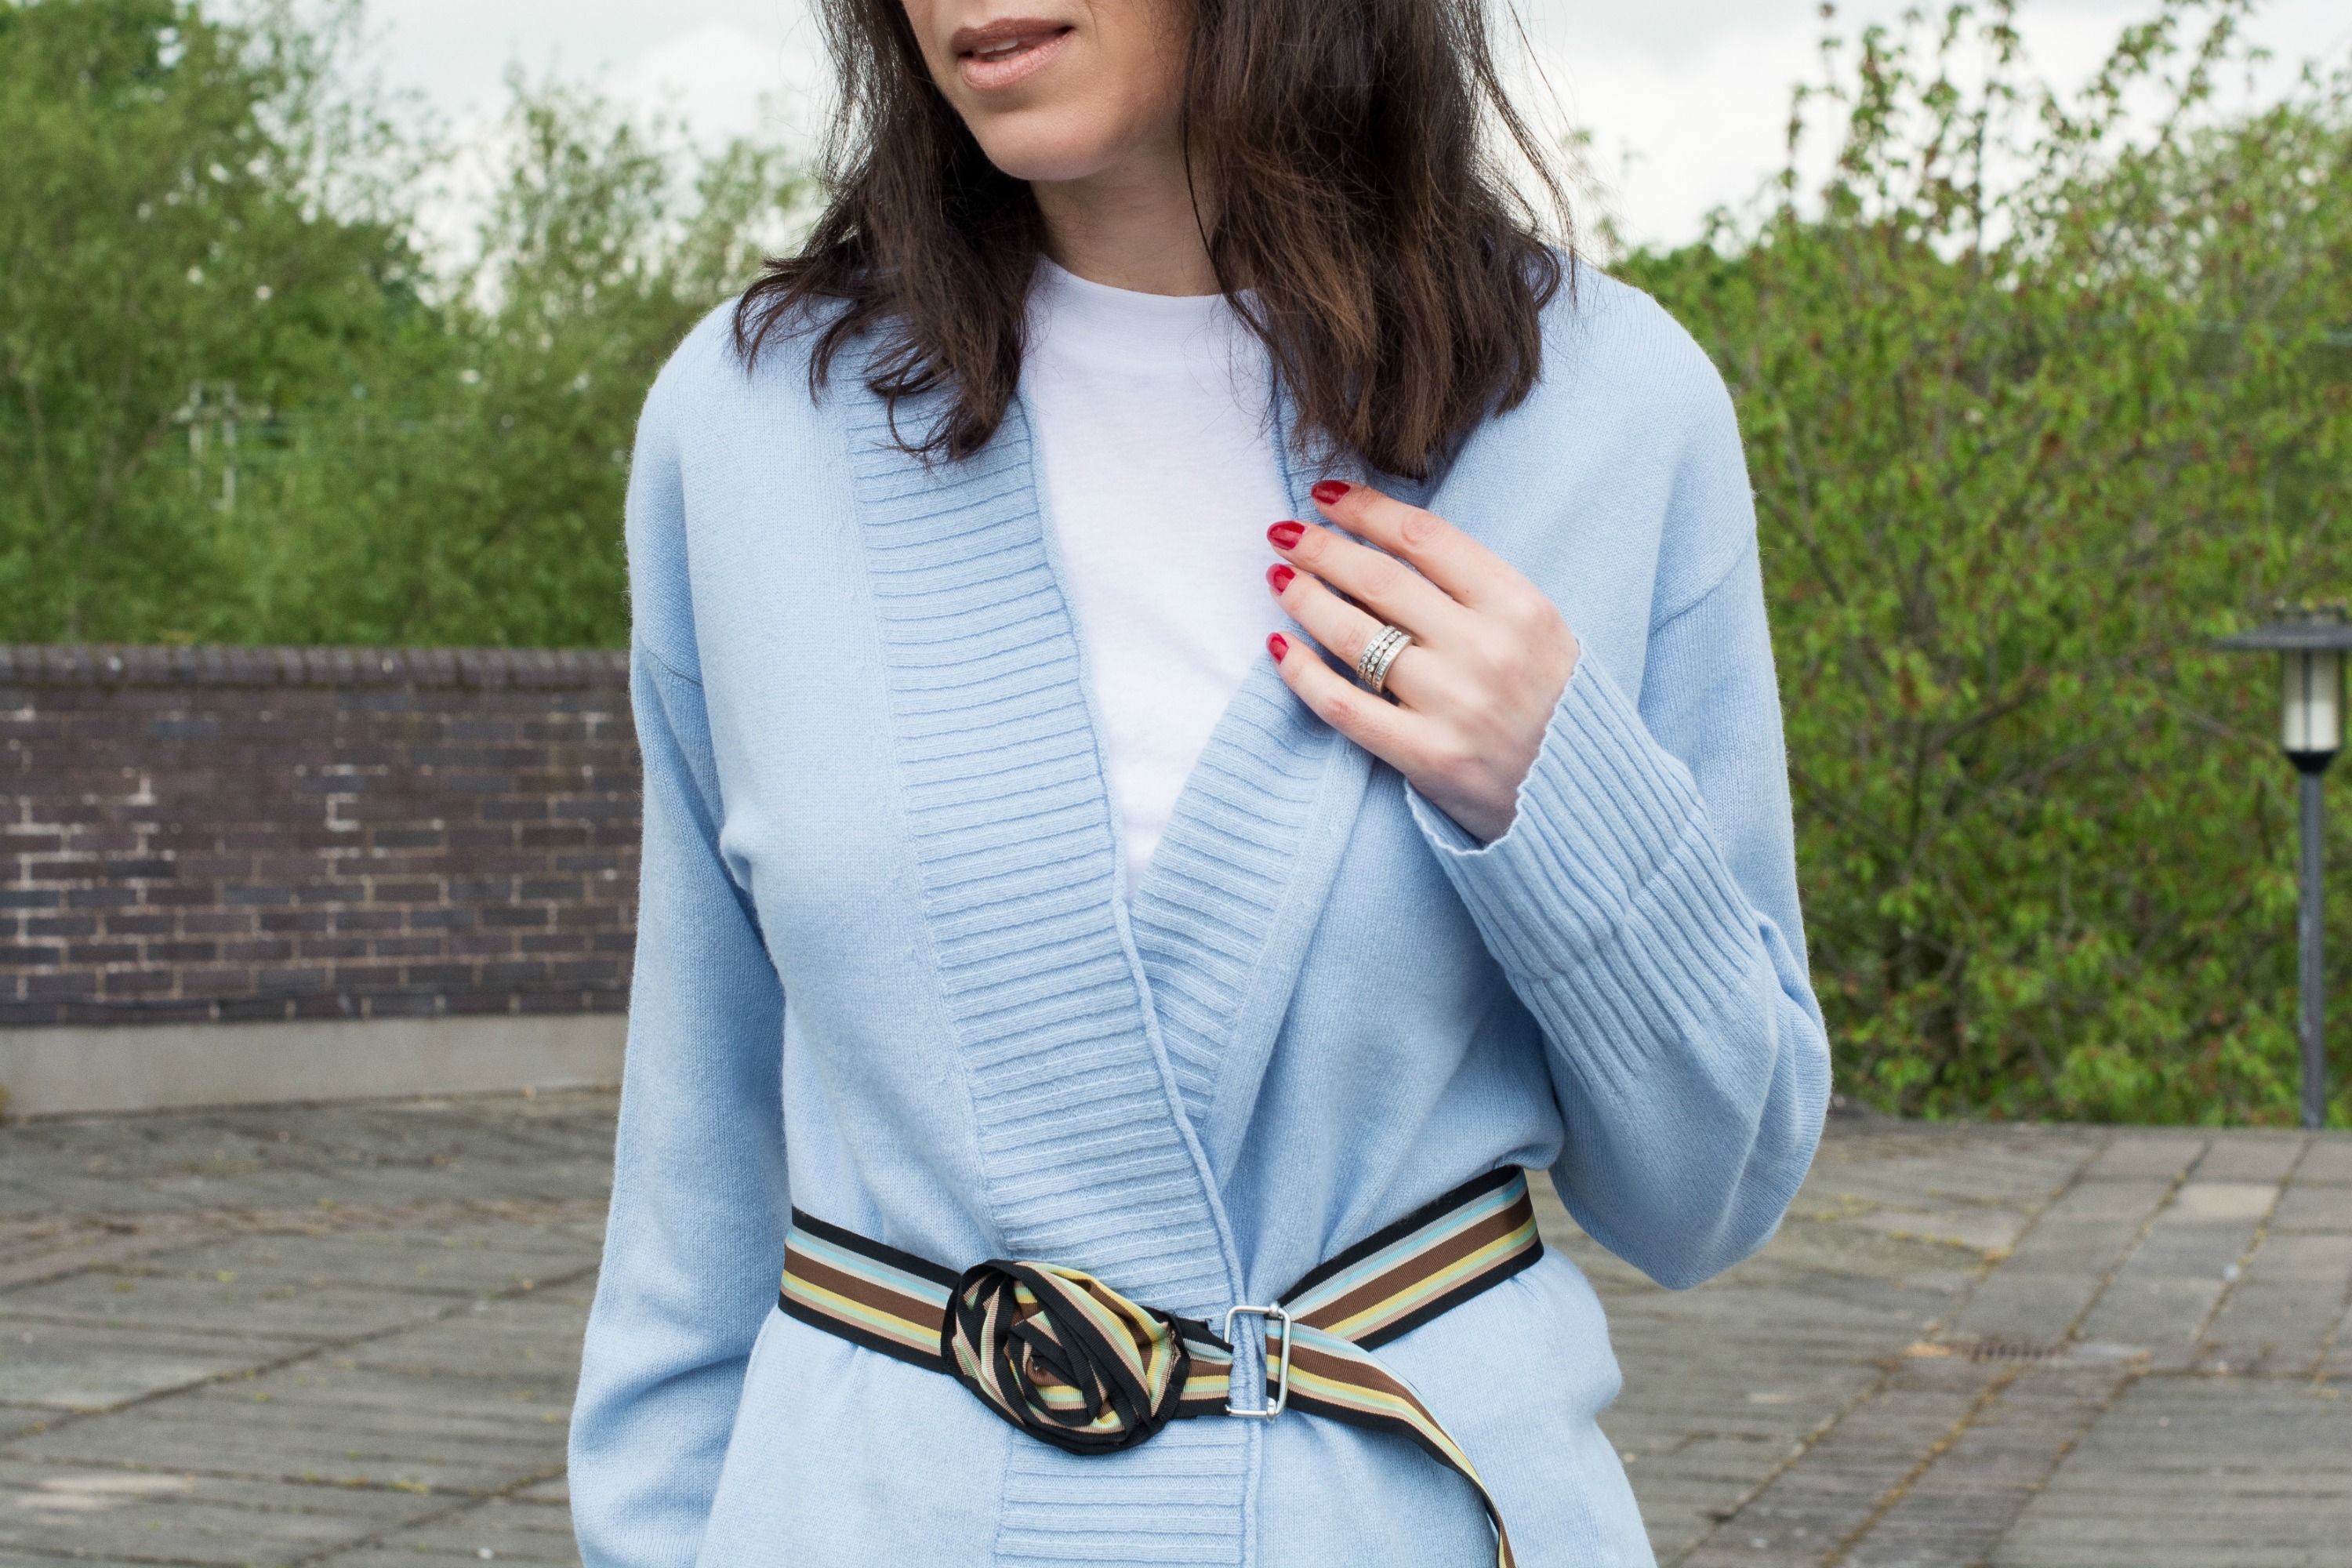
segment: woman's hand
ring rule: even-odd
[[[1517,795],[1579,657],[1580,644],[1555,607],[1532,583],[1484,546],[1435,515],[1365,487],[1325,480],[1311,492],[1323,517],[1391,553],[1383,554],[1329,530],[1290,521],[1276,524],[1267,535],[1286,562],[1270,569],[1267,580],[1288,614],[1349,669],[1385,622],[1414,638],[1391,666],[1384,686],[1393,703],[1341,675],[1293,639],[1276,634],[1267,644],[1289,688],[1320,718],[1400,773],[1461,826],[1486,842],[1503,836],[1514,820]]]

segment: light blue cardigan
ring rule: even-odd
[[[930,469],[899,453],[854,363],[813,401],[798,350],[744,372],[716,314],[680,348],[646,404],[629,492],[635,704],[646,784],[643,891],[613,1209],[572,1428],[571,1487],[582,1551],[592,1568],[1257,1564],[1265,1568],[1489,1568],[1492,1536],[1466,1483],[1400,1439],[1310,1417],[1181,1422],[1125,1455],[1079,1459],[1012,1431],[953,1380],[851,1346],[775,1310],[789,1205],[956,1268],[996,1256],[1082,1266],[1137,1300],[1200,1319],[1274,1298],[1323,1258],[1499,1163],[1546,1168],[1589,1233],[1665,1285],[1696,1284],[1769,1237],[1811,1160],[1826,1105],[1829,1054],[1803,961],[1782,743],[1748,487],[1732,405],[1705,353],[1648,298],[1586,269],[1549,315],[1542,385],[1472,435],[1425,500],[1513,561],[1555,600],[1584,648],[1506,837],[1482,848],[1256,668],[1220,721],[1129,909],[1087,685],[1021,408],[976,458]],[[1620,1462],[1594,1420],[1620,1386],[1600,1304],[1578,1268],[1559,1254],[1381,1351],[1465,1443],[1498,1500],[1525,1568],[1648,1563],[1651,1555]],[[1287,476],[1299,516],[1321,468]]]

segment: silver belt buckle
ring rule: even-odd
[[[1228,1415],[1254,1419],[1271,1420],[1283,1413],[1286,1406],[1291,1361],[1291,1317],[1286,1309],[1277,1304],[1262,1307],[1235,1305],[1225,1314],[1223,1335],[1229,1344],[1234,1343],[1234,1324],[1237,1316],[1255,1315],[1265,1321],[1269,1331],[1278,1320],[1281,1327],[1281,1354],[1275,1397],[1271,1405],[1255,1409],[1238,1408],[1228,1399],[1224,1411]]]

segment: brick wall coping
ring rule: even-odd
[[[627,687],[629,656],[623,650],[589,649],[90,645],[0,645],[0,685],[35,686],[379,687],[408,688],[577,689]]]

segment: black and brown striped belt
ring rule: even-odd
[[[1543,1253],[1524,1171],[1506,1166],[1456,1189],[1318,1266],[1269,1307],[1234,1307],[1217,1330],[1131,1301],[1087,1273],[1053,1264],[993,1260],[958,1273],[793,1210],[780,1306],[791,1317],[869,1349],[958,1379],[1013,1426],[1076,1455],[1112,1453],[1146,1441],[1171,1420],[1216,1415],[1270,1420],[1289,1408],[1407,1436],[1474,1485],[1495,1530],[1500,1568],[1515,1563],[1504,1522],[1473,1463],[1414,1391],[1370,1352],[1531,1266]],[[1234,1325],[1244,1315],[1265,1320],[1266,1400],[1255,1409],[1230,1403]]]

